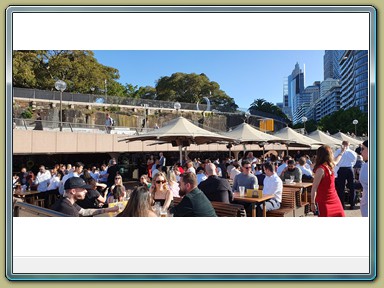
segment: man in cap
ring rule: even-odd
[[[118,206],[111,207],[111,208],[91,209],[84,209],[77,205],[76,201],[84,199],[88,189],[92,189],[92,186],[86,184],[82,178],[78,177],[71,177],[64,183],[64,187],[65,191],[63,197],[54,203],[51,209],[74,217],[85,216],[91,216],[104,213],[118,211]]]

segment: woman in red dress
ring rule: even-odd
[[[335,188],[335,177],[333,167],[334,169],[336,163],[340,160],[341,156],[344,152],[345,148],[341,148],[343,149],[339,156],[334,160],[332,149],[328,145],[320,146],[317,151],[316,163],[314,167],[315,176],[314,177],[311,193],[311,211],[315,213],[316,207],[315,202],[317,205],[319,217],[346,217],[341,203]]]

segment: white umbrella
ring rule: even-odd
[[[363,142],[349,136],[341,132],[339,132],[331,136],[341,141],[347,141],[352,145],[357,146],[361,143]]]
[[[320,130],[318,130],[311,132],[308,136],[308,137],[313,139],[316,141],[318,141],[328,145],[332,147],[337,146],[341,146],[341,143],[342,141],[331,136],[327,134]]]
[[[287,145],[291,146],[302,147],[310,147],[314,145],[320,145],[324,144],[321,141],[315,140],[297,132],[291,128],[287,127],[285,127],[275,133],[274,132],[274,136],[288,140]]]
[[[246,123],[242,123],[234,128],[232,130],[221,134],[228,137],[233,138],[238,140],[239,144],[257,144],[263,148],[263,155],[264,151],[266,142],[271,143],[285,143],[288,141],[277,137],[263,132],[258,130],[252,126]]]
[[[236,140],[232,138],[215,133],[201,128],[192,123],[183,117],[180,116],[170,121],[164,126],[144,134],[127,137],[120,139],[119,142],[124,141],[128,142],[131,141],[138,141],[155,140],[159,141],[158,144],[168,143],[172,143],[173,146],[179,146],[180,158],[180,164],[182,161],[182,148],[190,145],[191,144],[198,144],[196,145],[205,144],[222,142],[229,143],[234,143]]]

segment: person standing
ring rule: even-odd
[[[161,167],[161,171],[165,173],[167,172],[166,165],[166,159],[164,155],[163,156],[163,152],[160,152],[159,155],[160,159],[159,157],[159,163]],[[154,177],[154,174],[153,175]]]
[[[34,123],[35,125],[34,129],[32,130],[43,130],[42,119],[40,113],[37,113],[36,119]]]
[[[114,121],[107,112],[106,116],[105,125],[106,130],[108,134],[111,134],[111,131],[113,127],[114,123]]]
[[[361,146],[361,156],[362,156],[365,163],[363,163],[361,169],[360,168],[359,180],[363,188],[362,197],[360,203],[360,208],[362,217],[368,217],[368,184],[369,180],[368,173],[368,140],[365,140]]]
[[[39,171],[37,174],[35,179],[35,183],[37,186],[37,191],[39,192],[43,192],[47,191],[47,188],[49,184],[50,178],[51,180],[51,175],[50,171],[46,170],[44,165],[42,165],[39,167]]]
[[[311,201],[310,205],[312,213],[316,211],[316,203],[318,210],[318,217],[344,217],[345,215],[342,204],[335,189],[335,174],[334,170],[335,164],[332,150],[329,145],[324,145],[318,148],[317,153],[316,161],[314,169],[315,174],[311,194]],[[344,150],[337,156],[335,161],[339,161]]]
[[[357,155],[354,151],[349,148],[349,141],[342,141],[342,148],[338,149],[335,153],[335,158],[341,156],[341,158],[338,163],[335,169],[336,181],[335,186],[336,184],[336,189],[343,207],[344,207],[346,181],[347,183],[347,187],[349,190],[349,199],[350,209],[353,210],[355,206],[354,176],[354,172],[353,167],[355,164],[357,159]]]
[[[216,213],[210,201],[205,195],[197,186],[197,179],[195,173],[184,173],[180,175],[180,192],[179,190],[180,196],[184,196],[178,205],[171,208],[170,211],[176,217],[217,217]]]

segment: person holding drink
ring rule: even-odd
[[[134,189],[130,195],[130,199],[129,199],[128,203],[122,212],[115,217],[157,217],[156,213],[152,210],[153,200],[152,195],[149,191],[147,187],[143,186],[139,186]]]

